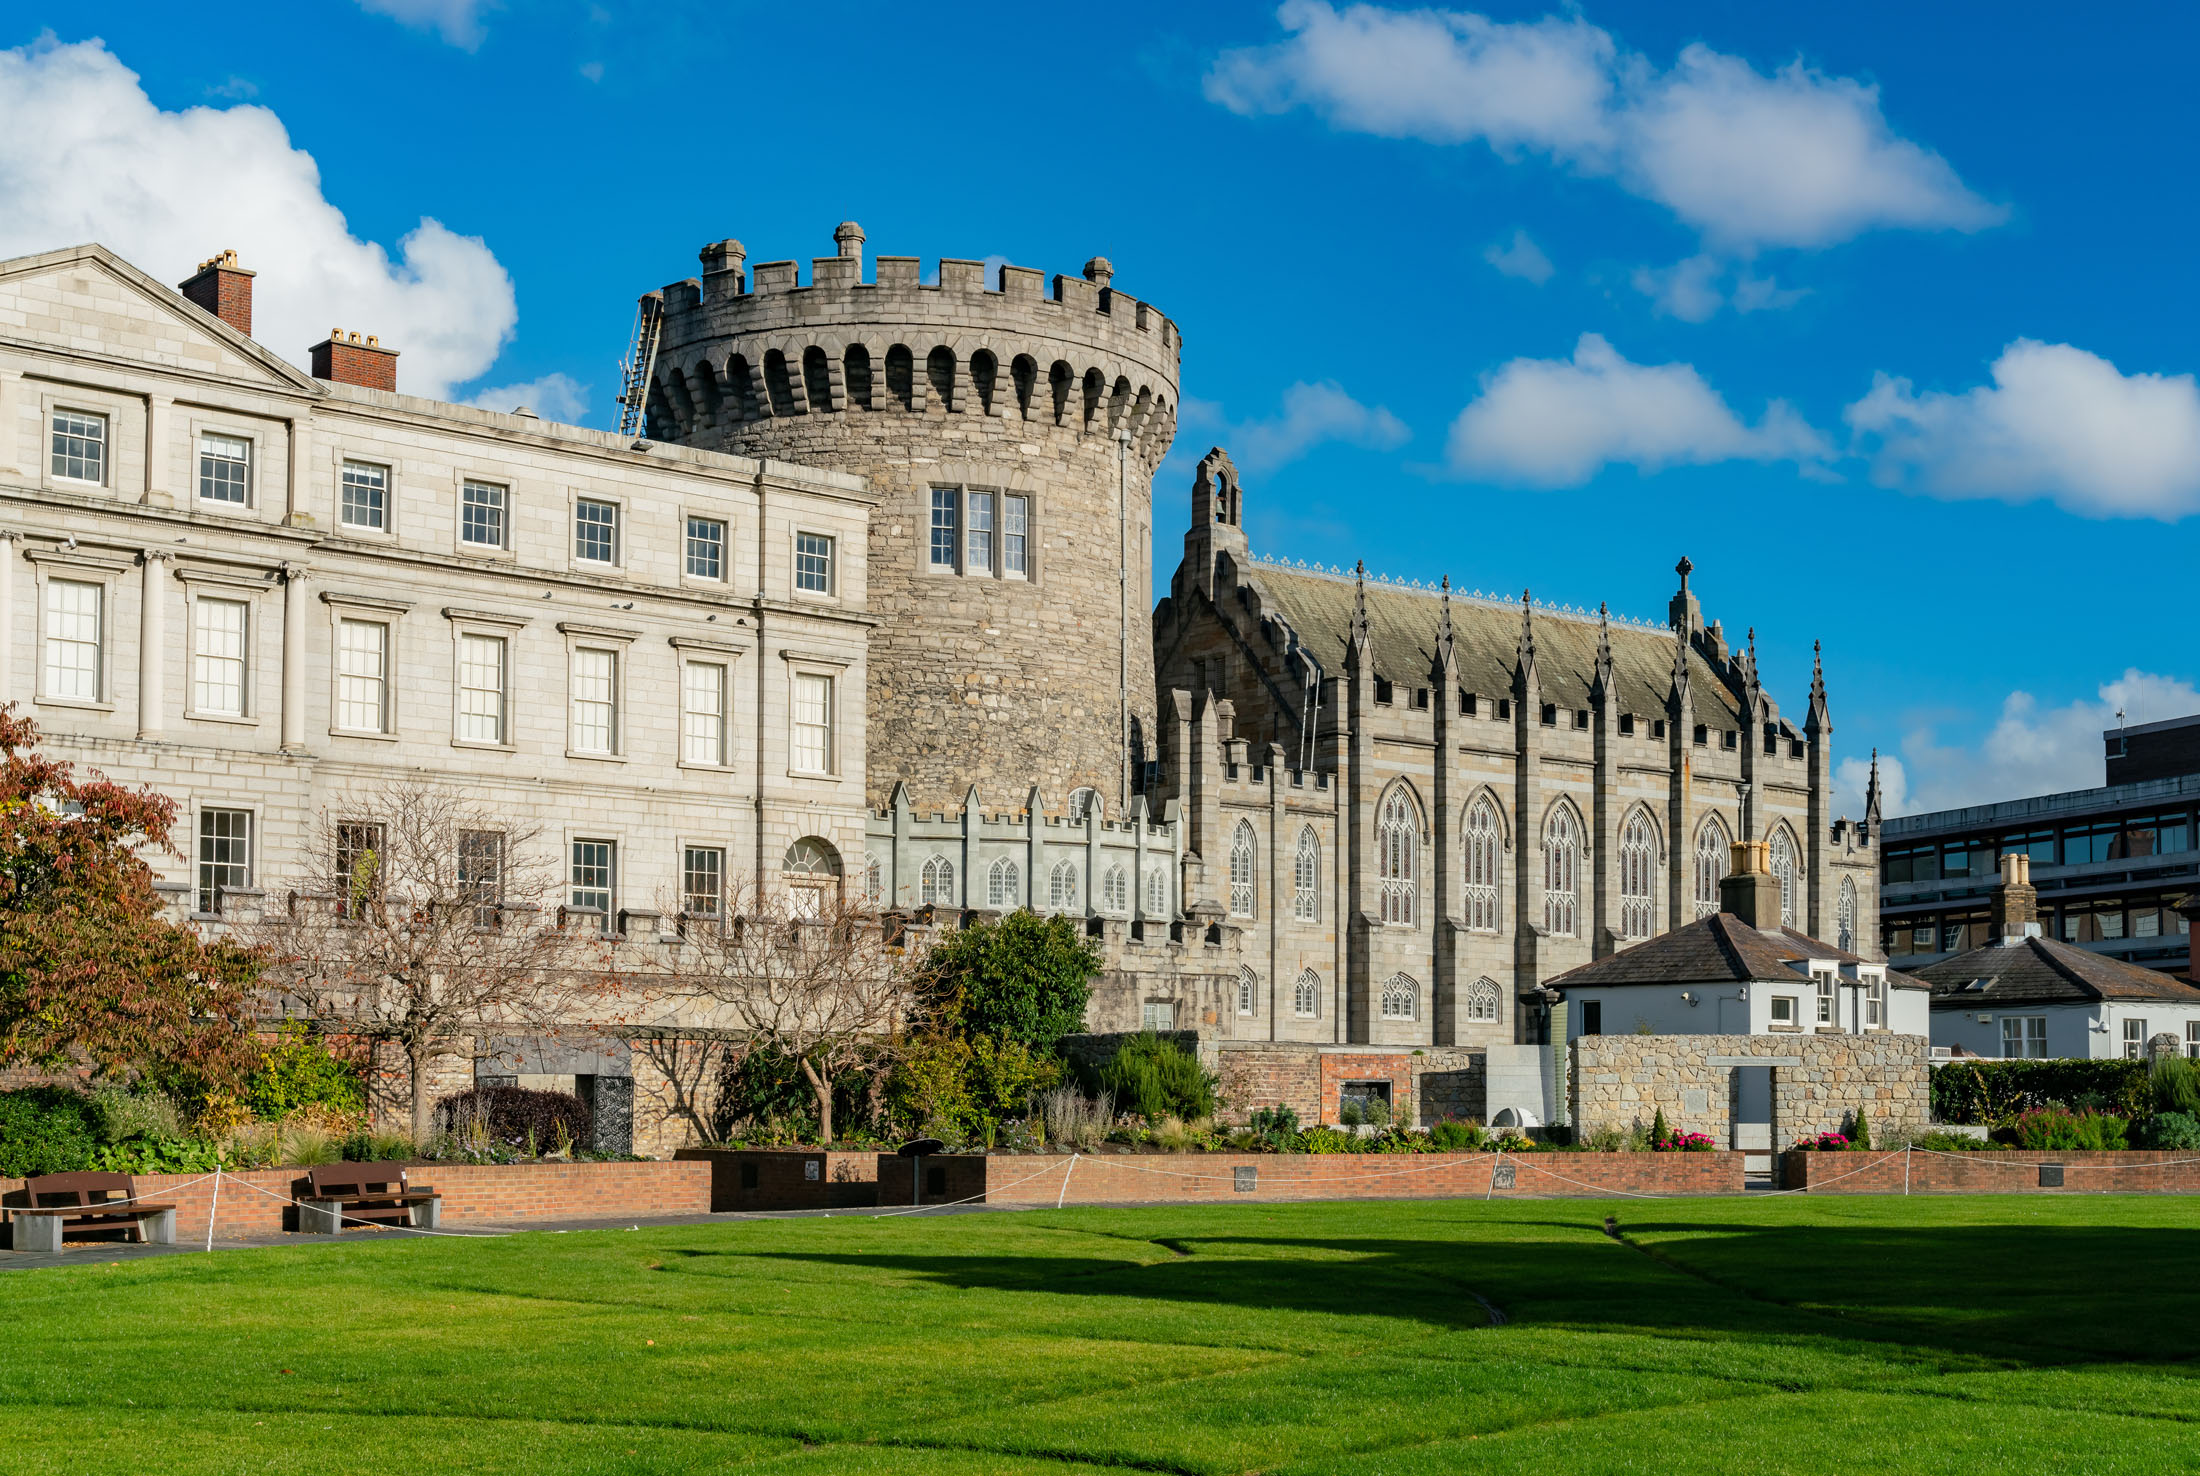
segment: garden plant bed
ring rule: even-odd
[[[2200,1194],[2200,1154],[2157,1150],[2085,1151],[1982,1148],[1958,1152],[1895,1149],[1834,1152],[1791,1150],[1781,1154],[1782,1187],[1837,1194],[2117,1193]]]
[[[443,1227],[536,1221],[701,1214],[710,1211],[710,1168],[704,1163],[644,1162],[564,1163],[485,1165],[426,1162],[413,1166],[413,1179],[441,1193]],[[206,1238],[210,1211],[216,1212],[215,1238],[261,1237],[292,1229],[292,1194],[305,1178],[304,1168],[278,1168],[223,1173],[217,1211],[212,1174],[139,1175],[135,1180],[138,1195],[177,1205],[176,1236],[186,1242]],[[0,1179],[0,1205],[22,1203],[23,1179]]]
[[[388,1237],[81,1265],[0,1278],[0,1438],[19,1451],[59,1451],[69,1472],[230,1472],[293,1465],[306,1450],[372,1450],[378,1463],[471,1474],[742,1471],[913,1476],[1089,1476],[1134,1469],[1183,1476],[1432,1476],[1492,1472],[2168,1472],[2191,1463],[2200,1302],[2187,1271],[2191,1208],[2168,1198],[1823,1200],[1798,1197],[1631,1203],[1238,1204],[937,1217],[763,1219],[629,1231],[446,1240]],[[2040,1266],[2044,1253],[2116,1276],[1982,1276],[1981,1268]]]

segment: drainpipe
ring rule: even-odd
[[[1118,513],[1119,531],[1119,747],[1120,785],[1118,814],[1128,813],[1131,786],[1130,755],[1128,744],[1128,662],[1129,642],[1128,619],[1128,563],[1127,466],[1131,435],[1128,427],[1118,427],[1116,434],[1119,457]]]

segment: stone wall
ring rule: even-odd
[[[1421,1127],[1443,1119],[1479,1119],[1483,1116],[1485,1075],[1483,1052],[1451,1048],[1393,1051],[1296,1043],[1221,1041],[1215,1051],[1225,1122],[1243,1123],[1256,1108],[1286,1106],[1295,1111],[1303,1125],[1337,1122],[1345,1083],[1388,1082],[1394,1120]]]
[[[1844,1130],[1858,1110],[1866,1111],[1874,1128],[1923,1126],[1930,1118],[1928,1044],[1924,1036],[1829,1034],[1787,1036],[1583,1036],[1574,1040],[1570,1090],[1574,1124],[1582,1133],[1649,1123],[1660,1109],[1674,1130],[1707,1133],[1723,1145],[1729,1141],[1737,1071],[1760,1062],[1772,1070],[1771,1141],[1778,1146],[1822,1132]]]

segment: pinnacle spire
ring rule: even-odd
[[[1523,672],[1532,670],[1535,658],[1536,644],[1533,627],[1533,609],[1531,592],[1524,587],[1521,603],[1522,620],[1517,652],[1518,662]]]
[[[1448,667],[1452,664],[1455,639],[1451,613],[1448,574],[1441,578],[1440,613],[1437,641],[1437,659],[1440,666]]]
[[[1356,562],[1354,608],[1350,631],[1351,641],[1356,646],[1364,648],[1370,640],[1370,626],[1366,605],[1364,560]]]

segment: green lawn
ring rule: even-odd
[[[171,1257],[0,1275],[0,1469],[70,1472],[675,1471],[990,1473],[1098,1471],[1338,1473],[1936,1471],[2166,1472],[2200,1464],[2200,1302],[2195,1203],[2169,1197],[1333,1204],[734,1222],[683,1229],[352,1243]]]

